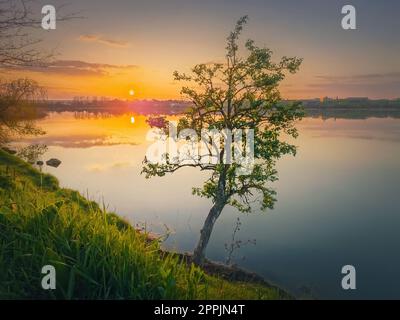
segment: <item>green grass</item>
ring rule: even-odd
[[[60,188],[57,179],[50,175],[42,174],[33,167],[12,155],[0,150],[0,299],[273,299],[290,298],[285,292],[276,288],[247,283],[229,282],[213,276],[205,275],[198,267],[185,265],[173,254],[161,254],[158,242],[149,242],[144,234],[139,233],[126,222],[113,213],[108,213],[97,204],[84,198],[76,191]],[[44,265],[52,265],[56,268],[57,286],[55,290],[44,290],[41,286],[42,275],[41,270]]]

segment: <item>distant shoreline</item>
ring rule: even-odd
[[[76,112],[101,113],[115,115],[130,113],[146,115],[179,115],[185,113],[191,106],[190,102],[178,100],[140,100],[126,101],[114,99],[115,100],[104,100],[90,99],[89,97],[85,99],[65,100],[50,100],[41,106],[42,113],[55,112]],[[400,118],[400,99],[388,100],[390,99],[372,100],[365,98],[333,99],[326,98],[322,99],[298,100],[302,102],[307,117],[319,117],[325,119],[333,118],[354,119],[366,119],[371,117],[384,118],[390,117],[395,118]],[[283,100],[282,104],[294,102],[294,100]]]

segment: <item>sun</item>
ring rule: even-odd
[[[129,93],[130,96],[134,96],[135,94],[135,92],[132,88],[131,90],[130,88]]]

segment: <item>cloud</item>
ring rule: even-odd
[[[129,162],[114,162],[116,163],[104,164],[97,164],[99,163],[92,164],[86,167],[88,171],[93,172],[103,172],[115,169],[121,169],[133,167],[133,165]]]
[[[118,71],[127,71],[139,67],[135,65],[120,65],[110,64],[94,63],[77,60],[58,60],[53,62],[52,62],[35,66],[17,67],[7,67],[8,70],[17,70],[36,72],[50,74],[57,74],[73,76],[106,76],[110,75],[110,73]]]
[[[397,72],[379,73],[357,74],[353,75],[343,76],[321,75],[316,76],[317,79],[330,83],[349,83],[353,84],[357,82],[358,83],[369,83],[377,81],[385,81],[396,82],[400,81],[400,72],[395,71]]]
[[[101,35],[86,34],[84,35],[79,36],[78,40],[81,41],[88,42],[92,42],[101,44],[113,47],[122,48],[126,48],[130,46],[130,43],[126,41],[115,40],[113,39],[105,38]]]
[[[312,95],[349,96],[357,96],[368,97],[373,99],[386,98],[399,98],[400,76],[400,71],[392,71],[394,72],[378,73],[371,73],[347,75],[319,75],[315,76],[314,81],[305,84],[305,91],[311,91]]]
[[[32,139],[28,138],[24,138],[19,141],[26,142],[44,144],[47,146],[57,146],[65,148],[87,148],[101,146],[133,145],[137,145],[137,143],[133,141],[124,141],[116,139],[109,135],[103,134],[92,134],[88,135],[82,134],[74,134],[76,135],[59,136],[55,136],[47,135],[39,137],[36,137]]]

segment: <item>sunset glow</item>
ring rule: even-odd
[[[188,72],[196,63],[217,62],[225,63],[225,39],[237,17],[245,13],[249,15],[250,20],[243,37],[243,42],[248,38],[254,39],[258,45],[271,48],[276,62],[283,55],[302,57],[304,61],[298,74],[289,77],[282,83],[281,90],[283,98],[349,97],[398,98],[399,71],[398,54],[400,47],[398,36],[394,31],[399,24],[397,16],[388,15],[382,20],[379,13],[383,4],[377,3],[365,7],[359,13],[359,20],[377,21],[390,25],[390,28],[377,28],[371,23],[366,23],[356,32],[347,32],[340,28],[340,7],[333,2],[317,5],[307,0],[303,6],[297,7],[293,1],[276,2],[272,1],[263,2],[252,0],[251,5],[242,3],[227,10],[225,4],[206,1],[203,5],[196,2],[177,1],[167,4],[164,0],[150,3],[146,1],[120,2],[116,5],[107,1],[97,1],[95,11],[91,1],[70,5],[70,11],[85,12],[85,19],[79,19],[57,24],[57,29],[50,32],[37,30],[36,35],[45,49],[58,51],[56,58],[47,68],[31,67],[23,69],[10,68],[4,71],[7,78],[22,76],[36,79],[41,85],[47,88],[49,99],[69,99],[75,96],[93,96],[123,99],[134,96],[138,99],[180,99],[181,84],[173,81],[173,71]],[[316,26],[316,16],[323,17],[325,22]],[[397,12],[394,7],[387,12]],[[279,15],[285,11],[284,19]],[[62,4],[61,0],[54,5]]]

